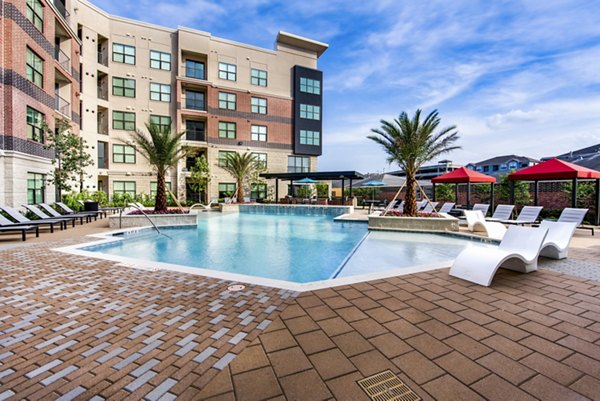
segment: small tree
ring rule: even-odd
[[[325,183],[317,183],[315,184],[317,195],[317,197],[322,198],[327,198],[329,195],[329,185]]]
[[[206,191],[207,188],[210,181],[210,171],[208,163],[206,158],[204,154],[203,154],[196,158],[194,164],[190,170],[190,175],[187,181],[193,191],[198,193],[198,201],[202,203],[202,193]]]
[[[450,202],[455,200],[455,186],[452,184],[437,184],[435,187],[435,195],[437,201]]]
[[[56,156],[52,161],[54,169],[50,174],[47,181],[55,186],[59,200],[62,199],[62,195],[63,191],[71,191],[74,183],[79,182],[79,192],[83,191],[85,172],[85,168],[93,164],[93,160],[90,154],[86,150],[88,147],[83,139],[71,131],[71,124],[69,120],[65,118],[56,120],[56,127],[54,131],[47,126],[45,127],[47,142],[44,148],[54,150]]]
[[[248,152],[241,154],[236,152],[234,153],[228,153],[225,159],[225,164],[221,167],[226,171],[230,173],[237,182],[237,187],[236,191],[237,195],[237,201],[239,202],[243,201],[244,195],[244,187],[247,183],[256,179],[258,172],[264,170],[264,163],[258,160],[254,154]]]

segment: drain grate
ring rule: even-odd
[[[377,374],[358,381],[357,383],[367,394],[373,401],[419,401],[422,399],[415,393],[402,381],[393,373],[389,370],[387,370]]]

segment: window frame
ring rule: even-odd
[[[44,59],[40,56],[28,46],[26,46],[26,78],[35,85],[43,89],[44,85]],[[33,66],[31,63],[30,65],[29,57],[31,54]],[[37,68],[41,66],[41,71]],[[41,64],[37,67],[36,64]],[[39,79],[39,83],[37,82]]]
[[[220,182],[218,184],[218,190],[219,198],[225,198],[225,196],[221,196],[221,193],[227,192],[235,194],[235,193],[237,190],[237,185],[236,183]],[[221,186],[223,185],[224,186],[228,186],[225,188],[230,188],[231,185],[233,188],[233,190],[221,190]]]
[[[185,93],[185,97],[184,108],[191,110],[207,111],[206,110],[206,93],[201,91],[194,90],[190,90],[186,89]],[[194,94],[195,98],[197,94],[201,95],[201,108],[193,107],[189,107],[188,105],[188,101],[190,101],[188,94]],[[199,99],[193,99],[192,103],[189,104],[195,106],[198,101],[199,103]]]
[[[27,139],[35,142],[43,144],[45,139],[44,132],[43,124],[45,121],[45,114],[27,105],[26,110]],[[39,140],[35,137],[39,134]],[[34,119],[39,121],[30,121]]]
[[[34,204],[41,203],[45,202],[45,187],[46,175],[41,173],[31,172],[27,172],[27,198],[28,204]],[[39,197],[42,199],[37,200],[38,194],[39,190]],[[30,197],[30,191],[33,191],[32,195]],[[29,186],[33,183],[33,187]],[[37,187],[39,183],[41,186]]]
[[[266,87],[268,86],[268,72],[267,70],[263,70],[256,68],[251,68],[250,77],[250,81],[251,85]],[[264,78],[262,75],[264,72]],[[257,73],[256,75],[254,74]]]
[[[310,170],[310,158],[307,156],[303,156],[289,155],[288,158],[288,166],[287,164],[288,173],[301,172],[299,173],[309,172]],[[291,160],[294,160],[294,164],[292,166],[290,163]],[[297,161],[299,160],[303,161],[298,165]],[[307,161],[307,166],[304,166],[304,161]],[[290,171],[290,168],[293,168],[293,171]]]
[[[112,149],[112,162],[122,164],[136,164],[136,150],[134,146],[123,144],[113,144]],[[134,152],[132,153],[125,152],[130,148]],[[117,151],[117,147],[121,147],[121,151]],[[128,159],[128,157],[132,157],[132,159]],[[119,160],[116,159],[119,158]]]
[[[237,81],[237,66],[238,65],[229,63],[223,62],[218,62],[218,75],[219,79],[231,81]],[[233,71],[230,70],[232,67]]]
[[[321,135],[319,131],[307,130],[302,130],[301,128],[300,133],[300,144],[304,145],[313,146],[320,146],[321,142]],[[316,144],[315,141],[315,136],[316,138]],[[304,142],[303,140],[304,137]]]
[[[163,130],[167,128],[171,128],[173,122],[170,116],[158,115],[150,115],[149,118],[150,124],[158,126],[160,130]],[[158,118],[159,123],[152,122],[153,118]],[[165,119],[169,120],[168,121],[168,125],[162,121]]]
[[[131,45],[121,44],[123,43],[112,42],[112,61],[114,62],[126,64],[131,65],[136,65],[136,47]],[[125,49],[133,49],[133,54],[128,54]],[[119,47],[117,46],[122,46],[122,51],[115,50],[115,47]],[[122,57],[122,61],[116,59],[117,55],[118,56]],[[132,62],[127,62],[128,58],[132,58]]]
[[[129,131],[136,131],[136,112],[129,112],[117,110],[113,110],[112,115],[112,129],[118,130]],[[133,120],[127,120],[125,117],[128,116],[133,116]],[[122,116],[118,118],[114,115],[119,112]],[[131,124],[131,128],[127,128],[129,123]],[[117,126],[117,122],[121,124],[120,126]]]
[[[232,139],[236,139],[237,135],[237,123],[233,122],[225,121],[219,121],[218,124],[218,134],[219,138]],[[226,128],[222,128],[222,124],[226,124]],[[229,136],[231,132],[233,132],[233,136]],[[231,129],[231,126],[233,126],[233,129]]]
[[[300,92],[318,95],[322,94],[321,93],[321,81],[305,77],[300,77]]]
[[[185,62],[185,69],[186,77],[195,79],[206,80],[206,65],[204,62],[191,59],[186,59]],[[202,77],[200,78],[197,76],[188,74],[188,70],[193,71],[197,71],[198,69],[197,67],[193,66],[188,66],[188,62],[190,63],[203,65],[202,66]]]
[[[267,126],[263,125],[252,124],[251,127],[251,141],[267,142],[268,130]]]
[[[186,130],[186,140],[197,141],[206,141],[206,122],[204,121],[192,120],[185,120]],[[202,126],[202,131],[200,135],[198,135],[198,130],[194,129],[192,132],[189,128],[189,125],[193,125],[195,124],[201,124]],[[187,136],[191,132],[195,133],[192,135],[196,138],[199,136],[205,139],[189,139],[191,138]]]
[[[263,167],[266,169],[268,165],[268,153],[260,152],[252,152],[252,154],[255,158],[257,162],[262,163]]]
[[[171,101],[171,84],[166,84],[154,82],[150,82],[150,101],[156,101],[170,103]]]
[[[151,181],[150,183],[150,187],[149,196],[152,198],[156,196],[156,194],[158,186],[158,182],[156,181]],[[171,182],[169,181],[165,181],[165,185],[166,189],[168,189],[167,193],[167,197],[169,197],[169,193],[172,189]]]
[[[136,79],[125,78],[114,76],[112,78],[112,95],[115,96],[131,98],[136,98]],[[126,82],[133,82],[133,87],[131,88],[126,86]],[[115,91],[118,89],[122,90],[122,94],[119,94]],[[128,91],[132,91],[133,95],[131,96],[127,95]],[[121,84],[119,85],[115,83],[116,80],[120,80]]]
[[[117,193],[122,194],[120,195],[128,194],[134,199],[137,193],[137,185],[136,181],[123,181],[119,180],[117,181],[113,181],[113,195]],[[129,193],[132,191],[129,189],[127,189],[127,184],[133,184],[133,194]],[[123,189],[116,189],[116,184],[123,184]]]
[[[44,32],[43,28],[44,18],[44,6],[40,0],[26,0],[26,17],[35,27],[39,31],[43,33]],[[41,10],[41,14],[37,13]],[[36,12],[36,8],[38,9]]]
[[[220,167],[224,167],[226,162],[227,155],[230,154],[236,153],[235,151],[219,150],[218,153],[218,160],[217,165]]]
[[[157,50],[150,50],[150,68],[159,70],[170,71],[171,69],[171,53]],[[168,56],[168,60],[163,60],[163,56]],[[156,67],[153,66],[153,62],[158,63],[158,66]],[[164,64],[168,66],[168,68],[163,68]],[[153,54],[154,56],[158,55],[158,58],[153,58]]]
[[[308,104],[301,103],[300,106],[300,118],[312,120],[320,121],[320,106]]]
[[[266,198],[268,194],[268,185],[263,183],[256,183],[251,185],[251,193],[250,195],[251,199],[266,199]],[[260,196],[263,195],[262,197]]]
[[[237,108],[237,95],[234,93],[227,92],[223,92],[219,91],[218,96],[219,109],[227,110],[231,110],[235,111]]]
[[[265,114],[267,114],[268,100],[269,99],[258,97],[253,97],[255,96],[251,97],[251,112],[255,114],[267,115]],[[259,103],[264,102],[264,106]],[[255,100],[256,102],[258,104],[255,104]]]

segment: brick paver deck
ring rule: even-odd
[[[369,400],[356,381],[389,368],[425,400],[554,400],[600,400],[600,282],[545,269],[528,275],[501,271],[489,289],[449,277],[446,269],[298,294],[287,291],[250,285],[242,292],[227,292],[229,282],[172,272],[136,270],[106,261],[73,256],[50,251],[56,244],[41,243],[0,251],[0,399],[155,400],[256,400],[277,399],[300,400]],[[581,246],[573,250],[568,262],[541,262],[555,270],[575,272],[587,263],[593,269],[600,253],[596,238],[585,237]],[[60,240],[61,247],[81,239]]]

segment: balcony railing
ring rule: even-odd
[[[108,52],[106,51],[98,51],[98,63],[104,65],[104,66],[108,66]]]
[[[205,102],[205,101],[204,97],[189,97],[189,96],[183,98],[183,107],[186,109],[202,111],[206,111]]]
[[[56,48],[55,46],[55,58],[59,63],[63,69],[64,69],[70,74],[71,74],[70,63],[70,57],[65,53],[57,46]]]
[[[98,157],[98,168],[101,169],[108,169],[108,162],[106,158],[102,157]]]
[[[186,133],[186,140],[191,141],[206,141],[206,137],[205,132],[204,130],[187,130]]]
[[[99,86],[97,88],[97,97],[100,99],[104,100],[108,100],[108,89],[107,87]]]
[[[56,95],[55,102],[55,109],[64,115],[68,117],[70,117],[70,103],[65,99],[58,95]]]

